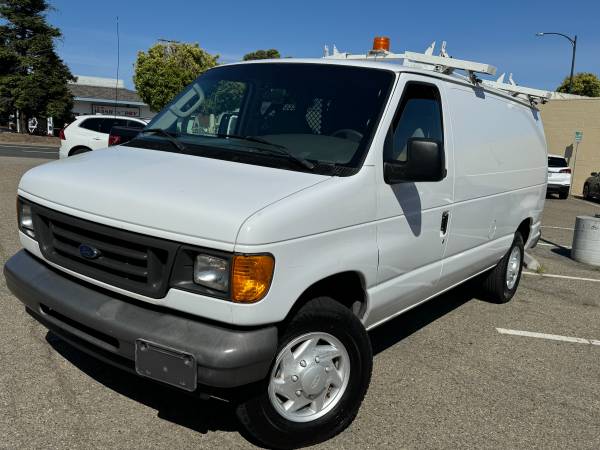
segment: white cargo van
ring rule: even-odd
[[[8,286],[31,315],[63,339],[109,363],[179,388],[234,399],[241,422],[264,445],[281,447],[305,445],[329,438],[344,429],[354,419],[370,382],[373,355],[367,331],[479,274],[489,297],[500,304],[512,298],[519,283],[524,251],[538,240],[547,182],[547,150],[541,120],[532,91],[499,82],[483,83],[475,73],[492,73],[488,65],[435,56],[395,55],[379,50],[361,56],[336,54],[329,58],[272,60],[224,65],[205,72],[156,116],[143,134],[126,144],[38,166],[24,175],[18,188],[19,234],[24,249],[8,260],[4,270]],[[205,131],[219,118],[219,130]],[[452,73],[465,68],[467,77]]]

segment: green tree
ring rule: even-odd
[[[5,22],[0,25],[0,113],[7,114],[20,110],[21,128],[25,132],[24,124],[28,118],[36,116],[51,116],[60,121],[70,118],[73,104],[73,99],[66,83],[74,78],[69,69],[55,52],[54,41],[62,36],[60,30],[47,23],[45,15],[51,8],[45,0],[0,0],[0,18]]]
[[[152,110],[157,111],[163,108],[169,101],[203,72],[217,65],[218,55],[212,55],[200,48],[197,43],[192,44],[171,42],[164,43],[160,42],[151,47],[147,52],[138,52],[133,79],[135,87],[142,100],[148,104]]]
[[[244,83],[234,81],[220,80],[212,90],[206,93],[206,97],[201,109],[202,113],[207,114],[219,114],[223,112],[232,112],[238,108],[239,108],[244,94],[245,88]]]
[[[276,59],[281,58],[279,51],[275,49],[270,49],[266,50],[257,50],[244,55],[243,58],[244,61],[264,59]]]
[[[574,75],[571,94],[592,97],[600,97],[600,79],[595,74],[587,72],[582,72]],[[566,77],[558,88],[556,92],[569,93],[569,84],[570,78]]]

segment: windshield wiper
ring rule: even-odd
[[[161,128],[151,128],[147,129],[142,129],[140,133],[156,133],[167,138],[171,143],[181,151],[185,151],[186,149],[185,145],[180,141],[179,141],[175,135]]]
[[[265,151],[274,154],[284,156],[300,164],[310,170],[314,169],[315,165],[306,159],[299,157],[290,152],[285,146],[271,142],[262,138],[254,136],[244,136],[219,133],[216,137],[223,138],[233,138],[267,145],[272,148],[269,149],[253,147],[260,151]]]

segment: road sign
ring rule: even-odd
[[[575,134],[575,141],[578,143],[582,141],[583,136],[583,132],[581,131],[576,131]]]

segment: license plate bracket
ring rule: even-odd
[[[135,366],[137,374],[189,391],[194,391],[197,386],[197,370],[196,359],[192,354],[141,339],[135,340]]]

